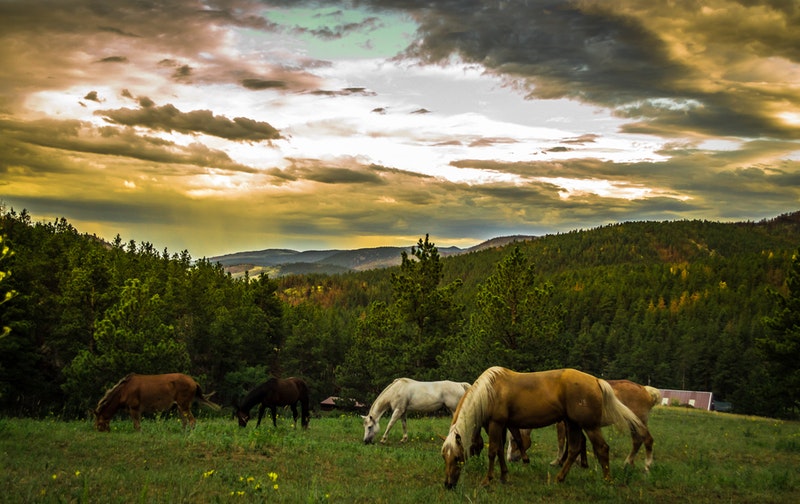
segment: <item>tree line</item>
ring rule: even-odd
[[[301,376],[309,382],[314,403],[332,394],[368,404],[394,377],[471,381],[490,365],[502,365],[522,372],[571,366],[605,378],[626,378],[657,387],[713,391],[718,399],[732,402],[736,412],[796,418],[799,410],[798,331],[800,315],[800,268],[794,256],[800,237],[800,215],[792,214],[757,223],[726,224],[697,221],[627,223],[549,236],[443,259],[428,235],[420,239],[397,267],[355,273],[233,278],[218,264],[142,243],[104,240],[80,233],[64,219],[35,223],[27,212],[1,209],[0,327],[5,328],[0,343],[0,414],[81,416],[94,406],[105,389],[127,373],[184,372],[193,376],[227,406],[269,376]]]

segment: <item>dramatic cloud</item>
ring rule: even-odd
[[[95,113],[104,117],[115,123],[130,126],[142,126],[155,130],[160,130],[170,132],[175,131],[188,134],[195,133],[202,133],[231,140],[261,141],[281,138],[278,131],[266,122],[259,122],[243,117],[237,117],[232,120],[219,116],[215,116],[210,110],[198,110],[187,112],[182,112],[172,105],[166,105],[161,107],[147,106],[137,110],[130,109],[102,110]]]
[[[382,0],[316,2],[309,0],[177,0],[169,3],[7,0],[0,7],[0,206],[26,208],[39,219],[66,217],[83,232],[148,242],[199,256],[270,247],[309,249],[413,244],[428,232],[438,244],[468,246],[497,235],[559,232],[629,220],[672,219],[755,220],[797,210],[800,197],[800,11],[794,3],[769,0],[706,0],[695,2],[653,2],[649,0],[529,0],[525,2]]]

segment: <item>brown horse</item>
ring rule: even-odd
[[[506,432],[510,428],[513,436],[518,437],[520,428],[539,428],[564,420],[568,428],[569,454],[555,481],[562,482],[580,451],[579,436],[581,429],[587,432],[606,479],[610,479],[609,464],[609,447],[603,437],[601,427],[614,424],[623,429],[628,429],[640,436],[644,436],[644,426],[635,414],[617,399],[609,384],[603,380],[573,369],[564,369],[532,373],[519,373],[500,367],[493,367],[486,370],[464,394],[453,417],[448,435],[442,446],[442,454],[445,464],[445,488],[452,488],[456,485],[463,465],[470,453],[475,434],[483,427],[487,432],[489,439],[489,465],[484,484],[489,484],[493,478],[494,462],[499,453],[502,483],[507,480],[507,464],[501,452],[505,444]]]
[[[119,408],[126,408],[132,418],[135,430],[139,431],[141,426],[141,416],[143,412],[155,412],[167,410],[175,403],[180,411],[183,428],[188,424],[195,427],[195,419],[191,412],[191,405],[194,400],[217,411],[221,407],[208,399],[212,394],[204,395],[196,381],[187,375],[178,373],[155,375],[142,375],[131,373],[124,377],[113,387],[106,392],[94,411],[96,429],[101,432],[110,431],[109,423]]]
[[[640,385],[628,380],[607,380],[618,399],[637,415],[643,424],[647,427],[650,410],[661,401],[661,394],[659,390],[653,387]],[[626,464],[633,465],[635,457],[643,442],[646,452],[645,471],[648,471],[653,461],[653,446],[654,440],[648,428],[643,439],[632,434],[632,449],[625,461]],[[521,429],[522,450],[512,437],[509,442],[508,455],[508,461],[514,461],[522,459],[527,461],[526,450],[531,446],[530,429]],[[566,427],[564,422],[557,422],[557,431],[559,451],[557,456],[550,465],[559,466],[563,465],[567,455],[566,444]],[[585,438],[581,433],[581,444],[580,463],[581,467],[588,467]]]
[[[259,426],[266,408],[270,408],[273,425],[277,428],[276,417],[278,406],[290,406],[292,411],[295,424],[298,414],[296,404],[300,402],[302,415],[301,420],[303,428],[308,428],[310,415],[309,410],[309,393],[307,384],[301,378],[294,378],[280,379],[272,377],[248,393],[240,405],[236,407],[236,414],[240,426],[245,427],[250,417],[250,412],[256,403],[260,403],[258,414],[257,428]]]

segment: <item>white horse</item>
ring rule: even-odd
[[[367,416],[362,416],[364,425],[364,443],[370,444],[380,429],[379,423],[382,416],[389,410],[393,411],[391,418],[383,435],[380,442],[385,443],[390,430],[398,419],[402,420],[403,432],[401,443],[408,440],[406,417],[407,411],[424,412],[433,412],[443,407],[447,407],[451,414],[455,411],[459,401],[471,384],[464,382],[441,381],[429,382],[422,382],[407,378],[397,378],[388,386],[384,389],[373,403]]]

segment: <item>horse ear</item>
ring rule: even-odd
[[[447,437],[440,434],[437,435],[439,436],[442,441],[446,441],[447,439]]]

